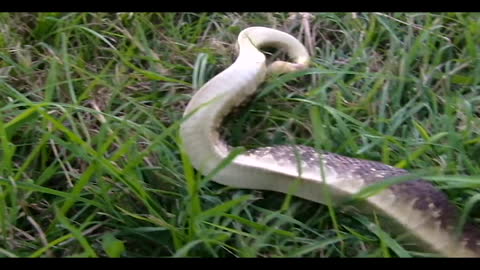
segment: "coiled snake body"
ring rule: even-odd
[[[226,115],[248,97],[254,94],[259,84],[263,82],[269,72],[287,72],[304,69],[308,66],[309,56],[304,46],[296,39],[287,33],[263,27],[250,27],[240,33],[238,39],[239,56],[232,65],[209,81],[193,96],[185,111],[186,120],[181,124],[180,133],[184,148],[195,168],[205,175],[213,171],[229,154],[231,148],[219,136],[218,129],[221,122]],[[237,156],[225,167],[215,174],[213,181],[226,185],[239,188],[267,190],[288,193],[294,182],[299,179],[300,183],[294,192],[295,196],[323,204],[327,203],[325,193],[326,188],[334,202],[347,198],[368,185],[390,177],[406,175],[407,171],[377,162],[346,157],[326,152],[318,152],[314,149],[306,146],[274,146],[250,150]],[[375,195],[366,198],[366,206],[363,210],[378,213],[393,220],[416,239],[420,246],[444,256],[459,257],[480,256],[480,231],[470,224],[466,225],[460,235],[455,234],[459,213],[456,207],[450,203],[446,195],[437,189],[429,182],[419,179],[395,184]],[[267,66],[265,55],[258,49],[267,46],[285,49],[293,62],[277,61]]]

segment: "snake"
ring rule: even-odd
[[[297,38],[286,32],[268,27],[253,26],[244,29],[239,33],[236,45],[238,55],[232,64],[209,80],[194,93],[185,108],[179,131],[182,146],[193,167],[205,176],[212,175],[211,180],[222,185],[240,189],[261,190],[290,194],[303,199],[325,205],[337,205],[369,186],[397,177],[408,176],[410,171],[375,161],[344,156],[303,145],[276,145],[246,150],[232,157],[233,147],[227,144],[220,134],[220,127],[227,115],[254,95],[259,87],[270,74],[279,74],[306,70],[311,64],[311,58],[305,47]],[[460,217],[460,212],[457,206],[449,200],[448,196],[430,181],[416,177],[408,181],[397,182],[364,199],[358,210],[362,213],[375,214],[386,218],[410,237],[419,248],[443,257],[480,257],[480,230],[470,222],[466,222],[460,232],[457,227]],[[290,59],[286,61],[278,60],[268,64],[266,54],[260,49],[269,47],[285,51]]]

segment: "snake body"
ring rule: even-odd
[[[185,110],[185,119],[180,128],[180,133],[184,149],[188,155],[193,166],[203,174],[207,175],[217,168],[230,153],[232,149],[220,138],[218,129],[225,116],[235,107],[254,94],[257,88],[265,79],[269,72],[287,72],[304,69],[308,66],[309,55],[304,46],[294,37],[284,32],[264,27],[250,27],[240,32],[237,43],[240,53],[232,65],[203,85],[191,99]],[[333,203],[338,202],[355,194],[368,185],[391,177],[407,175],[408,171],[377,162],[347,157],[332,153],[317,151],[313,148],[300,145],[280,145],[249,150],[235,157],[213,177],[213,181],[236,188],[255,189],[289,193],[294,182],[299,181],[299,185],[294,190],[294,195],[311,201],[327,204],[326,191]],[[377,194],[366,198],[362,211],[375,212],[392,220],[415,239],[419,246],[443,256],[456,257],[480,257],[480,231],[469,223],[464,228],[459,235],[454,233],[459,219],[459,211],[448,199],[446,195],[429,182],[421,179],[395,184]],[[293,62],[277,61],[267,66],[265,55],[258,49],[267,46],[286,50]]]

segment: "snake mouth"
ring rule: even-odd
[[[305,57],[299,57],[295,58],[289,55],[284,49],[274,45],[265,45],[258,49],[266,56],[266,67],[273,67],[277,65],[283,65],[283,67],[275,68],[275,71],[269,73],[281,74],[304,70],[309,67],[310,63],[309,59]]]

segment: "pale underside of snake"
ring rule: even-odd
[[[251,27],[244,30],[239,34],[237,44],[240,53],[232,65],[209,81],[194,94],[185,111],[186,118],[179,129],[184,149],[190,158],[192,165],[204,175],[208,175],[229,155],[231,148],[220,138],[218,129],[226,115],[252,95],[270,72],[275,73],[282,73],[305,69],[310,61],[309,55],[302,43],[292,36],[281,31],[263,27]],[[328,203],[326,194],[330,194],[331,198],[334,203],[350,197],[369,185],[396,176],[408,175],[407,171],[377,162],[347,157],[327,152],[317,151],[313,148],[299,145],[294,146],[282,145],[249,150],[237,156],[226,166],[218,171],[213,178],[215,182],[235,188],[264,190],[289,193],[294,182],[300,183],[294,190],[293,195],[312,201],[324,204]],[[380,192],[365,199],[361,210],[378,214],[392,220],[405,232],[409,234],[419,247],[449,257],[480,257],[480,230],[468,222],[459,235],[455,233],[459,218],[459,209],[449,201],[447,196],[428,181],[420,179],[394,184]],[[293,62],[277,61],[267,66],[265,55],[258,49],[263,47],[275,47],[286,51]]]

